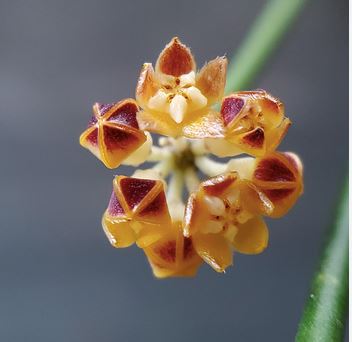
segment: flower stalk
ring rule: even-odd
[[[331,228],[318,268],[312,282],[311,288],[299,326],[296,338],[296,342],[315,341],[342,341],[344,334],[344,326],[346,318],[348,299],[348,227],[349,219],[348,196],[348,182],[346,180],[337,209],[336,216]]]

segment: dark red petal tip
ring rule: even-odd
[[[254,177],[259,180],[263,181],[280,182],[288,182],[295,181],[295,177],[292,171],[282,162],[276,158],[263,158],[258,164],[254,173]]]
[[[120,182],[120,187],[128,206],[132,209],[138,205],[150,191],[156,183],[156,181],[152,180],[141,179],[133,178],[123,178]]]
[[[260,148],[263,146],[264,142],[264,130],[260,128],[258,128],[243,137],[243,141],[247,144],[255,148]]]
[[[139,128],[138,123],[136,117],[136,115],[138,111],[138,107],[133,103],[128,103],[128,102],[123,105],[122,106],[117,108],[111,115],[108,120],[109,121],[116,122],[124,125],[133,127],[137,129]]]
[[[107,208],[108,213],[112,216],[120,216],[124,214],[124,211],[120,203],[117,198],[114,190],[113,189],[111,196],[108,206],[108,210]]]
[[[234,97],[229,97],[225,98],[222,104],[221,110],[221,114],[224,121],[225,125],[229,125],[238,115],[242,109],[245,103],[243,99],[239,97],[236,97],[232,96]]]

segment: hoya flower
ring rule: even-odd
[[[135,99],[127,99],[111,104],[94,104],[93,109],[94,114],[80,138],[81,145],[89,150],[109,168],[116,168],[122,164],[134,166],[147,162],[147,167],[135,169],[130,177],[118,175],[113,179],[113,189],[108,206],[102,217],[102,225],[109,242],[116,248],[128,247],[135,244],[144,251],[156,277],[163,278],[195,275],[199,267],[204,261],[217,271],[222,272],[232,264],[233,251],[248,254],[260,254],[268,245],[269,233],[263,217],[277,218],[286,214],[293,206],[303,191],[303,168],[298,156],[292,153],[275,152],[292,122],[285,116],[283,103],[263,90],[237,92],[223,97],[226,80],[227,61],[225,57],[218,57],[210,61],[198,73],[194,58],[188,47],[181,43],[178,38],[173,38],[160,54],[154,67],[149,63],[144,64],[137,83]],[[209,158],[211,154],[221,157],[237,157],[223,163]],[[153,146],[151,132],[162,135]],[[237,156],[246,153],[247,157]],[[189,195],[185,197],[185,188]]]
[[[136,99],[142,110],[138,115],[138,120],[141,126],[150,131],[170,136],[178,136],[183,134],[188,125],[205,116],[213,112],[209,107],[221,99],[225,87],[226,77],[227,59],[224,57],[219,57],[209,62],[197,73],[195,60],[189,48],[182,44],[178,38],[173,38],[160,54],[156,64],[155,71],[151,63],[144,64],[139,78],[136,90]]]
[[[163,182],[159,180],[142,179],[122,176],[116,176],[113,181],[113,188],[108,207],[103,216],[102,222],[104,230],[111,244],[116,247],[127,247],[137,241],[140,246],[144,247],[160,238],[167,229],[171,227],[171,220],[166,201]]]
[[[207,146],[211,152],[221,157],[232,156],[243,153],[246,153],[255,156],[262,156],[275,150],[285,135],[292,122],[284,116],[284,106],[281,101],[275,98],[262,89],[255,91],[246,91],[234,93],[226,97],[222,101],[220,113],[224,127],[221,138],[211,138],[207,140]]]
[[[232,172],[212,178],[201,183],[198,191],[192,194],[188,201],[185,214],[184,231],[185,236],[192,236],[195,249],[201,258],[218,272],[223,272],[228,266],[232,265],[232,259],[233,249],[246,254],[256,254],[262,252],[268,245],[268,228],[260,216],[261,212],[271,213],[273,209],[272,205],[254,185],[239,179],[238,173]]]
[[[135,166],[144,161],[149,153],[151,142],[151,137],[142,132],[139,128],[136,116],[138,109],[136,102],[132,99],[126,99],[117,103],[107,104],[96,103],[93,107],[93,115],[88,124],[88,128],[80,135],[80,144],[89,150],[109,168],[116,168],[124,161]]]
[[[296,202],[298,198],[303,192],[303,167],[299,158],[296,154],[287,152],[286,153],[274,152],[261,158],[245,158],[235,159],[229,162],[227,170],[237,170],[242,177],[249,180],[270,200],[273,205],[273,209],[271,213],[267,213],[267,216],[277,218],[286,214]]]
[[[280,153],[276,152],[260,159],[250,158],[235,159],[228,164],[227,169],[236,171],[231,171],[202,182],[198,190],[190,196],[186,209],[184,228],[184,236],[192,236],[197,253],[211,266],[218,272],[222,272],[232,264],[232,250],[247,254],[256,254],[262,252],[268,245],[268,230],[261,216],[266,216],[276,218],[286,214],[292,207],[303,190],[302,175],[302,166],[298,157],[291,153]]]
[[[113,189],[108,207],[103,216],[102,222],[103,228],[110,242],[114,247],[121,248],[130,246],[136,242],[139,247],[144,249],[155,275],[160,278],[175,276],[190,276],[195,274],[201,262],[201,260],[194,250],[191,238],[185,238],[182,234],[182,227],[180,222],[172,222],[167,205],[164,189],[164,182],[156,180],[134,178],[130,177],[118,176],[113,180]]]

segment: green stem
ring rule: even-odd
[[[349,220],[348,205],[348,180],[347,180],[337,209],[336,218],[332,225],[329,237],[321,259],[319,267],[313,279],[310,295],[307,300],[296,338],[296,342],[319,341],[325,342],[336,341],[343,341],[344,331],[344,326],[346,318],[348,295],[348,224]]]
[[[306,305],[296,338],[297,342],[334,341],[342,341],[344,332],[344,324],[346,317],[348,290],[348,185],[346,184],[328,242],[320,262],[319,268],[313,280],[311,292]],[[249,34],[232,60],[229,67],[225,92],[226,93],[248,88],[261,70],[305,4],[306,0],[269,0],[263,11],[254,24]]]
[[[226,94],[238,90],[243,90],[250,86],[252,82],[261,70],[282,39],[284,35],[290,27],[302,8],[306,0],[269,0],[263,11],[255,22],[245,41],[241,45],[237,53],[231,60],[227,76],[227,83],[225,91]]]

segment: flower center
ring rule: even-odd
[[[239,201],[239,191],[236,189],[231,189],[232,191],[223,198],[211,196],[205,196],[205,202],[210,214],[210,219],[204,226],[201,231],[206,234],[211,234],[222,233],[230,241],[232,241],[238,232],[238,226],[247,221],[251,217],[250,213],[244,210]]]
[[[161,86],[154,96],[149,99],[148,104],[149,108],[161,112],[167,112],[176,123],[181,123],[188,114],[207,106],[207,99],[195,85],[195,74],[193,71],[188,74],[181,75],[180,77],[175,77],[167,75],[159,75]]]

